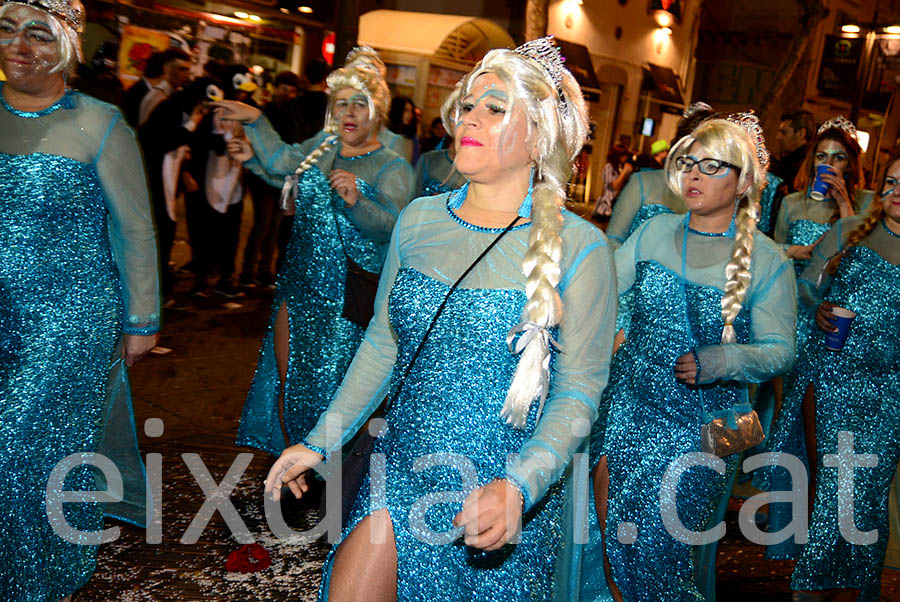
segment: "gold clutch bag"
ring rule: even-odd
[[[765,439],[761,423],[755,409],[745,413],[735,413],[735,422],[736,428],[730,428],[725,418],[717,418],[701,426],[701,451],[722,457],[741,452],[757,445]]]

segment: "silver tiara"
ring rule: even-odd
[[[8,0],[2,4],[20,4],[29,6],[46,12],[62,20],[64,24],[69,26],[76,32],[80,34],[84,29],[84,10],[80,0]]]
[[[770,161],[770,156],[765,144],[765,140],[762,127],[757,116],[751,112],[742,112],[728,115],[725,119],[739,125],[746,130],[749,134],[756,147],[756,153],[760,166],[764,169],[768,168]]]
[[[557,89],[560,89],[565,71],[565,60],[559,48],[552,43],[554,37],[550,36],[540,38],[529,41],[516,48],[514,52],[533,60],[540,64],[549,76]]]
[[[817,136],[829,129],[840,129],[844,131],[852,138],[858,141],[857,129],[852,122],[841,115],[837,115],[822,124],[817,131]]]

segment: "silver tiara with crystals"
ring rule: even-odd
[[[559,108],[563,114],[567,114],[569,106],[568,99],[562,88],[562,81],[567,70],[565,66],[565,58],[558,47],[552,43],[554,36],[545,36],[525,43],[516,48],[513,52],[532,60],[539,64],[551,80],[556,90],[559,101]]]
[[[742,112],[728,115],[725,119],[739,125],[747,131],[755,145],[756,149],[756,154],[761,168],[767,169],[770,162],[770,155],[766,147],[763,129],[757,116],[751,112]]]
[[[851,121],[841,115],[837,115],[822,124],[817,131],[817,136],[829,129],[840,129],[844,131],[853,139],[858,141],[857,129]]]
[[[4,4],[19,4],[26,5],[41,10],[59,18],[64,24],[70,27],[79,34],[83,32],[84,28],[84,9],[80,0],[7,0]]]
[[[540,38],[529,41],[516,48],[514,52],[537,62],[550,77],[558,90],[561,89],[563,77],[566,71],[565,64],[565,59],[558,47],[552,43],[554,37],[550,36]]]

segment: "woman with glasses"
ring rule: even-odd
[[[794,599],[815,600],[819,599],[877,601],[888,536],[888,494],[900,454],[900,372],[900,292],[900,158],[894,157],[887,165],[880,196],[863,215],[840,219],[813,251],[811,261],[799,280],[800,299],[815,314],[815,324],[807,341],[800,346],[795,380],[785,388],[785,406],[804,404],[803,419],[813,422],[811,448],[815,452],[810,481],[814,494],[808,539],[794,571],[791,588],[806,593]],[[824,338],[835,329],[835,306],[856,312],[842,350],[827,351]],[[851,497],[840,492],[838,465],[847,466],[846,459],[838,459],[841,450],[858,454]],[[852,514],[852,525],[840,524]],[[786,417],[796,421],[801,418],[795,414]]]
[[[0,601],[53,601],[67,598],[87,582],[95,568],[99,538],[78,534],[103,530],[103,511],[142,524],[145,480],[136,446],[126,370],[154,347],[160,322],[156,239],[141,153],[134,135],[117,108],[70,89],[67,84],[81,55],[80,33],[84,24],[84,9],[78,0],[9,0],[0,6],[0,66],[8,79],[0,85],[0,451]],[[99,451],[115,464],[116,473],[105,473],[111,484],[117,473],[125,483],[123,503],[103,506],[97,502],[56,505],[62,491],[92,491],[98,489],[93,468],[79,460],[82,456]],[[68,457],[77,460],[67,473],[62,461]],[[53,484],[54,469],[65,481]],[[125,452],[125,456],[110,454],[110,448]]]
[[[728,119],[709,119],[675,145],[666,163],[667,185],[685,201],[687,215],[659,215],[645,222],[615,253],[619,292],[636,291],[627,340],[618,348],[612,363],[609,384],[601,402],[601,416],[592,435],[595,498],[605,555],[589,545],[588,555],[606,561],[610,588],[616,600],[700,600],[714,592],[714,547],[692,545],[676,539],[668,529],[677,522],[697,533],[721,521],[740,454],[727,455],[710,467],[691,466],[675,481],[664,486],[664,474],[701,450],[701,427],[715,418],[727,419],[749,412],[748,383],[764,381],[788,369],[794,359],[794,272],[776,245],[756,230],[758,204],[768,159],[757,120],[748,114]],[[593,588],[603,589],[599,570],[587,581]]]

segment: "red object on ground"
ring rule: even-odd
[[[259,544],[254,543],[244,545],[230,553],[227,558],[225,567],[227,572],[249,573],[261,571],[267,569],[271,564],[271,558],[269,552]]]

